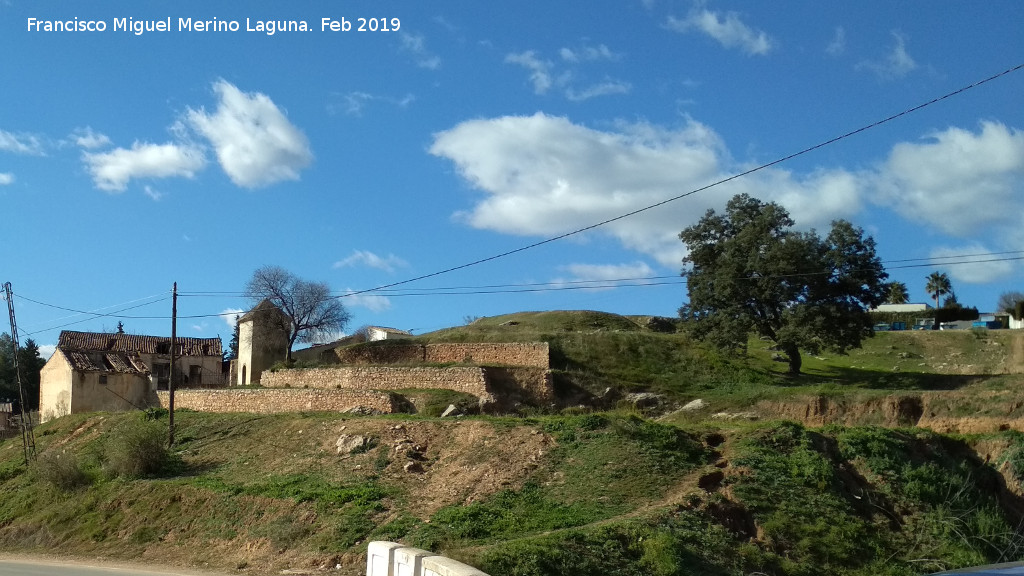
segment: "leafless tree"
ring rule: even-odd
[[[264,266],[255,271],[245,287],[245,295],[255,305],[265,299],[277,306],[284,313],[279,319],[283,332],[287,334],[288,345],[286,358],[290,363],[292,359],[292,349],[296,341],[313,342],[321,333],[342,331],[350,319],[350,315],[338,298],[330,296],[330,288],[326,283],[305,281],[280,266]]]

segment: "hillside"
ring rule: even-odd
[[[657,575],[684,574],[921,574],[948,568],[1022,557],[1024,445],[1020,422],[1021,335],[1010,333],[883,333],[849,356],[807,358],[807,377],[794,382],[761,342],[752,341],[749,359],[725,358],[680,334],[652,331],[648,320],[589,312],[510,314],[423,336],[427,341],[548,341],[564,407],[555,413],[440,418],[418,415],[362,416],[314,413],[270,415],[176,413],[176,445],[169,458],[147,473],[132,473],[124,464],[146,460],[147,442],[165,438],[167,413],[86,414],[63,417],[37,428],[38,463],[24,467],[20,439],[0,440],[0,546],[7,551],[144,560],[248,574],[306,573],[362,574],[366,541],[385,538],[444,552],[499,576],[576,574]],[[629,391],[657,392],[662,402],[643,413],[624,398]],[[607,387],[622,389],[602,412],[576,406],[581,399],[608,398]],[[690,412],[676,408],[698,397],[708,406]],[[912,426],[927,425],[959,434],[945,434]]]

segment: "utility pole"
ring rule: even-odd
[[[23,442],[24,457],[26,466],[30,464],[30,461],[35,459],[36,452],[34,434],[31,417],[31,412],[26,410],[24,387],[22,382],[18,357],[19,339],[16,322],[13,299],[12,287],[10,282],[6,282],[4,286],[5,298],[8,305],[11,330],[11,336],[13,344],[13,361],[20,400],[21,422],[20,426]]]
[[[175,382],[175,374],[176,332],[176,321],[177,283],[174,281],[172,293],[172,316],[171,335],[170,358],[169,381],[169,431],[168,446],[173,448],[174,442],[174,404]]]

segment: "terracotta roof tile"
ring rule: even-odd
[[[65,351],[102,351],[124,353],[137,353],[153,354],[170,353],[170,337],[164,337],[128,334],[92,333],[88,332],[62,331],[59,338],[58,347]],[[179,356],[222,356],[222,344],[220,338],[176,338]]]

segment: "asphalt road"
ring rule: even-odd
[[[62,562],[46,560],[12,559],[0,559],[0,576],[213,576],[212,573],[206,573],[183,571],[178,571],[162,568],[152,568],[90,564],[86,562]]]

